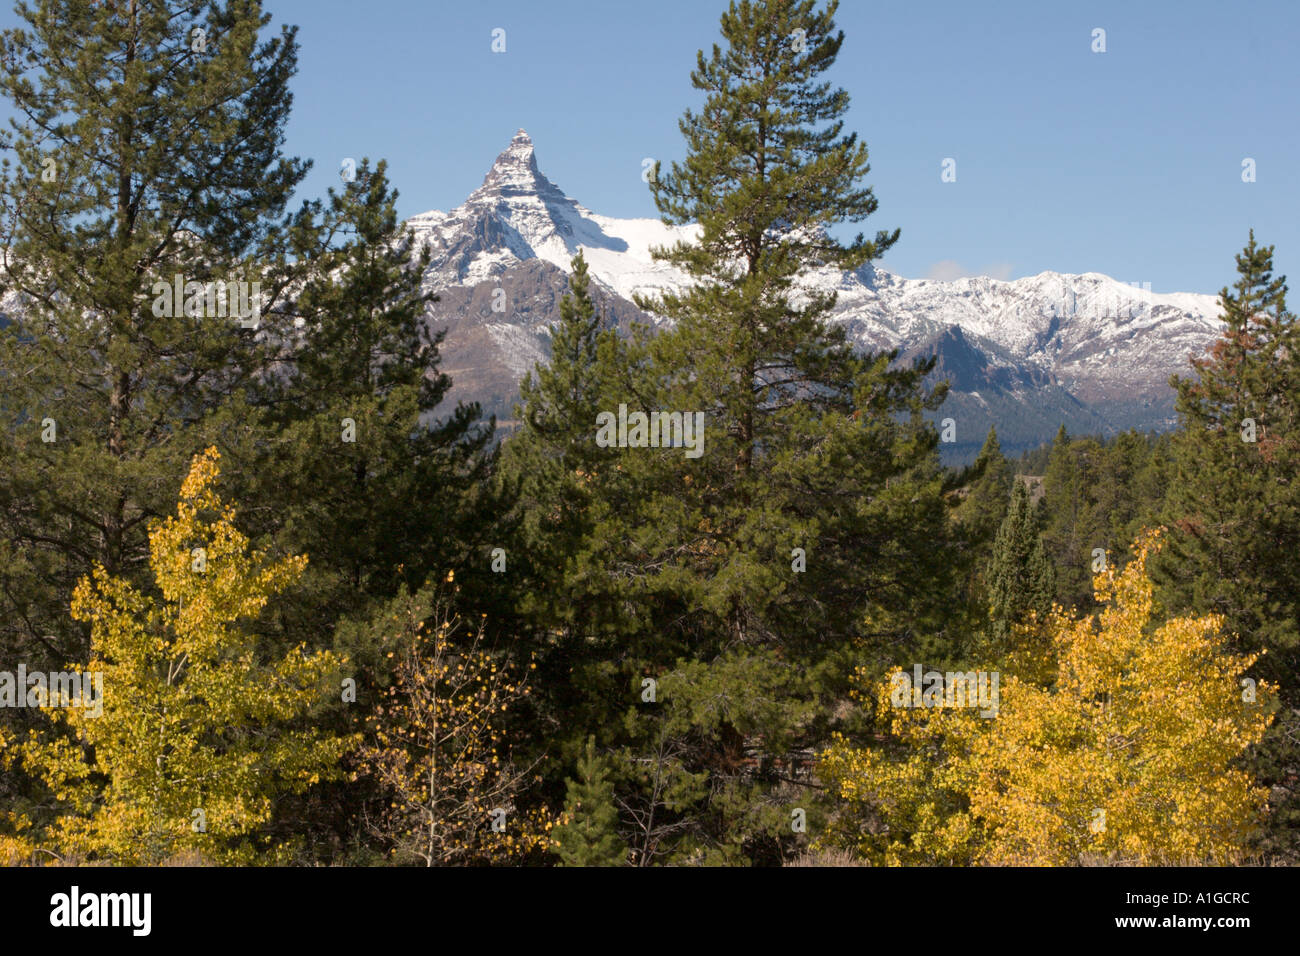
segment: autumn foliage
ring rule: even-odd
[[[394,682],[370,719],[370,736],[361,754],[364,775],[372,777],[389,797],[386,809],[368,825],[372,834],[387,844],[393,861],[431,866],[517,862],[555,845],[549,834],[554,823],[544,811],[527,812],[518,805],[518,796],[533,778],[532,769],[511,763],[504,726],[507,710],[520,704],[530,691],[522,679],[511,677],[493,654],[482,645],[482,630],[469,630],[444,601],[426,592],[397,602],[399,613],[393,616],[395,654],[400,654]]]
[[[1237,762],[1261,738],[1272,719],[1274,687],[1240,678],[1256,659],[1227,652],[1220,617],[1158,618],[1146,563],[1161,545],[1157,532],[1136,541],[1132,560],[1123,570],[1109,569],[1094,579],[1100,613],[1076,618],[1057,610],[1044,625],[1056,674],[1047,685],[1004,674],[999,713],[990,720],[967,708],[940,705],[932,709],[893,708],[888,680],[874,689],[875,704],[895,743],[893,748],[859,749],[840,739],[824,755],[819,770],[843,806],[821,843],[852,847],[871,860],[886,864],[975,864],[1062,865],[1101,861],[1152,865],[1233,862],[1265,810],[1266,793]]]
[[[350,744],[302,721],[331,687],[341,662],[328,652],[307,653],[300,646],[278,660],[260,660],[250,627],[272,596],[291,586],[307,564],[305,555],[275,560],[250,548],[249,540],[235,526],[235,512],[216,495],[220,455],[212,448],[196,458],[182,486],[177,511],[150,531],[150,563],[157,593],[144,593],[100,568],[78,584],[72,606],[73,617],[92,626],[92,656],[87,670],[103,672],[106,691],[100,717],[79,708],[48,708],[50,733],[35,734],[22,746],[22,760],[49,788],[54,819],[48,832],[49,856],[126,864],[155,864],[186,850],[215,862],[273,862],[290,848],[258,838],[279,796],[339,775],[339,759]]]

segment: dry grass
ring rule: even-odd
[[[868,864],[856,857],[849,850],[835,849],[814,851],[806,851],[798,857],[784,864],[787,867],[857,867],[868,866]]]

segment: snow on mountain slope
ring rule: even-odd
[[[483,182],[462,205],[448,213],[433,211],[413,217],[407,224],[420,240],[429,242],[433,253],[432,279],[454,284],[477,284],[500,274],[514,262],[536,257],[568,271],[571,260],[581,246],[593,274],[617,294],[630,299],[633,293],[681,286],[684,277],[671,268],[652,259],[649,249],[656,245],[666,245],[698,234],[695,228],[674,229],[655,219],[616,219],[595,214],[567,196],[539,171],[531,139],[522,128],[498,157]]]
[[[973,277],[949,281],[905,279],[868,266],[854,274],[838,277],[839,300],[830,321],[849,323],[853,337],[865,346],[906,348],[949,327],[957,326],[974,339],[995,344],[1014,360],[1049,370],[1068,387],[1086,392],[1128,387],[1144,393],[1156,386],[1164,389],[1168,375],[1186,370],[1188,355],[1201,352],[1219,331],[1216,297],[1196,294],[1159,294],[1095,273],[1068,275],[1052,272],[1010,281]]]
[[[949,364],[985,378],[968,380],[967,412],[992,408],[1000,389],[1012,403],[1043,403],[1044,388],[1056,389],[1067,428],[1167,427],[1173,410],[1168,376],[1187,372],[1189,356],[1204,350],[1219,331],[1216,297],[1189,293],[1157,294],[1097,273],[1073,275],[1050,272],[1010,281],[975,276],[949,281],[903,278],[869,265],[849,274],[825,270],[805,278],[810,287],[836,290],[839,300],[827,321],[843,325],[851,340],[868,349],[895,348],[913,356],[959,348]],[[682,288],[688,280],[672,267],[651,258],[650,248],[698,236],[697,226],[670,227],[655,219],[619,219],[595,214],[564,193],[539,170],[531,138],[521,129],[497,158],[480,187],[451,212],[432,211],[410,218],[408,225],[433,253],[425,284],[437,290],[486,286],[505,289],[507,300],[515,304],[514,283],[523,282],[530,307],[477,315],[459,298],[456,315],[440,317],[452,326],[443,350],[454,366],[457,341],[478,324],[475,370],[498,363],[497,384],[546,359],[554,308],[538,305],[559,295],[573,255],[583,248],[594,282],[622,322],[645,317],[629,301],[634,294]],[[1055,410],[1039,408],[1018,444],[1036,442]],[[519,267],[529,261],[554,267],[525,273]],[[501,348],[495,359],[481,350],[489,340]],[[463,381],[462,395],[473,397],[473,381]],[[972,418],[968,432],[988,426]],[[430,323],[441,321],[436,307]]]

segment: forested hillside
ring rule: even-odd
[[[968,342],[924,353],[866,347],[835,314],[838,294],[808,276],[859,272],[908,236],[872,185],[868,146],[847,124],[851,96],[831,79],[844,42],[834,0],[739,0],[720,15],[720,35],[691,37],[697,104],[681,113],[681,154],[645,177],[668,237],[653,256],[689,282],[628,291],[637,311],[669,320],[652,329],[592,281],[596,242],[557,265],[512,265],[510,294],[558,299],[547,361],[529,367],[506,436],[477,404],[457,404],[435,317],[493,309],[490,291],[429,286],[433,225],[403,222],[385,159],[363,158],[324,197],[296,199],[308,163],[284,151],[299,39],[256,0],[43,1],[0,37],[0,90],[18,117],[0,144],[0,279],[7,315],[0,342],[0,860],[10,865],[614,866],[1291,864],[1300,853],[1300,332],[1270,246],[1241,235],[1235,282],[1218,295],[1219,337],[1174,377],[1177,427],[1096,437],[1061,430],[1050,446],[1004,455],[994,407],[944,403]],[[948,427],[983,449],[967,467],[941,461]]]

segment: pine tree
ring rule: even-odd
[[[1103,470],[1104,451],[1098,442],[1090,438],[1072,439],[1062,425],[1053,443],[1043,481],[1045,524],[1043,531],[1044,543],[1055,573],[1057,585],[1057,601],[1064,606],[1087,609],[1093,606],[1092,578],[1097,548],[1109,553],[1114,550],[1097,506],[1098,490],[1111,479]]]
[[[912,621],[947,574],[935,555],[947,532],[934,432],[920,417],[943,397],[920,385],[929,367],[897,368],[892,354],[857,356],[840,331],[821,322],[835,301],[832,293],[795,296],[799,280],[818,267],[853,269],[892,246],[898,231],[840,245],[826,231],[836,223],[861,221],[875,211],[878,202],[861,180],[868,171],[866,148],[842,129],[849,96],[820,82],[844,42],[828,10],[802,2],[739,3],[721,17],[726,46],[700,58],[692,83],[709,94],[700,113],[688,111],[681,122],[688,158],[652,181],[657,204],[667,223],[699,222],[700,238],[656,253],[698,280],[693,287],[646,304],[676,320],[672,329],[649,342],[634,407],[701,410],[707,440],[702,457],[624,455],[630,468],[648,467],[666,539],[642,549],[688,604],[706,610],[715,639],[751,643],[778,642],[820,653],[869,619],[868,631],[899,633],[911,626],[889,616],[907,603]],[[792,570],[802,549],[807,573]],[[893,560],[905,553],[926,566]]]
[[[330,189],[308,275],[292,306],[301,328],[282,355],[278,374],[267,381],[258,398],[275,438],[248,474],[260,500],[269,502],[263,527],[287,549],[311,549],[315,570],[298,596],[309,627],[320,634],[342,613],[365,613],[367,602],[395,595],[402,576],[420,587],[428,576],[460,568],[463,582],[475,577],[462,569],[472,561],[480,579],[491,576],[484,559],[490,547],[494,503],[484,501],[494,423],[481,423],[478,405],[457,405],[440,420],[433,417],[453,384],[439,366],[442,333],[429,333],[426,312],[437,297],[422,287],[429,251],[415,248],[413,236],[397,222],[397,192],[389,187],[384,161],[373,169],[365,158],[341,193]]]
[[[568,464],[580,465],[592,456],[595,432],[595,415],[604,405],[606,383],[600,378],[601,345],[617,348],[617,337],[601,318],[591,297],[589,269],[583,253],[581,249],[572,259],[568,292],[561,298],[558,321],[552,330],[551,361],[529,373],[520,385],[525,428],[543,438],[570,457]]]
[[[1138,504],[1138,515],[1131,524],[1120,531],[1116,540],[1133,540],[1142,526],[1154,527],[1166,520],[1166,501],[1169,495],[1172,465],[1173,433],[1164,433],[1159,435],[1149,435],[1146,459],[1134,476],[1130,495]]]
[[[560,300],[559,319],[552,331],[551,360],[537,367],[521,382],[520,429],[507,445],[502,471],[515,486],[524,512],[524,530],[529,566],[541,579],[527,603],[544,605],[555,624],[587,617],[581,607],[593,603],[595,582],[586,581],[582,590],[562,587],[562,567],[590,546],[593,530],[614,505],[614,472],[617,452],[596,445],[596,418],[611,405],[613,384],[619,376],[626,352],[618,335],[598,314],[590,293],[590,276],[582,251],[573,257],[568,291]],[[597,616],[612,614],[614,609],[605,604]]]
[[[992,543],[1007,513],[1012,492],[1013,478],[1010,464],[1002,453],[995,428],[991,427],[973,467],[976,477],[971,483],[966,497],[956,516],[967,529],[973,541]]]
[[[730,646],[744,655],[777,654],[794,667],[816,669],[830,681],[805,692],[832,695],[844,683],[827,660],[867,654],[883,666],[884,649],[944,636],[956,584],[945,550],[950,528],[935,432],[922,415],[940,404],[945,390],[922,384],[934,362],[900,368],[893,353],[858,355],[840,329],[823,322],[836,296],[809,289],[806,279],[817,269],[856,269],[893,246],[898,230],[841,244],[829,234],[836,225],[869,218],[878,203],[863,179],[869,171],[866,148],[843,129],[849,96],[822,81],[844,42],[833,23],[834,3],[819,11],[812,0],[735,3],[720,19],[724,44],[701,56],[691,80],[706,96],[701,112],[687,111],[681,122],[688,156],[651,180],[656,202],[666,223],[699,222],[699,238],[654,253],[696,280],[687,289],[639,304],[673,320],[671,329],[629,346],[625,377],[612,397],[634,414],[670,410],[703,417],[702,445],[620,449],[617,469],[636,494],[619,501],[618,519],[601,530],[603,548],[585,571],[616,582],[643,638],[611,663],[629,683],[685,658],[710,668]],[[779,847],[789,820],[733,807],[727,811],[700,804],[699,832],[728,846]],[[704,757],[717,786],[756,806],[777,780],[770,768],[755,788],[724,755],[740,746],[739,731],[724,719],[716,732],[727,748]],[[754,669],[742,664],[721,669],[728,696],[749,696]],[[776,747],[784,729],[769,724],[755,747]],[[828,731],[816,721],[794,745],[806,745]]]
[[[297,51],[294,29],[262,41],[269,18],[256,0],[195,5],[187,1],[88,4],[82,0],[51,0],[16,10],[27,25],[6,30],[0,40],[0,89],[16,113],[15,129],[0,143],[9,151],[0,180],[5,255],[3,286],[20,298],[0,336],[0,528],[0,655],[33,661],[87,660],[86,631],[65,616],[73,586],[96,566],[138,580],[148,562],[147,522],[169,511],[169,476],[185,471],[192,454],[211,443],[245,449],[231,458],[246,461],[257,418],[240,401],[243,387],[268,358],[268,344],[281,330],[280,293],[290,278],[287,231],[279,219],[307,166],[280,154]]]
[[[774,651],[737,649],[706,661],[682,660],[656,673],[655,699],[647,701],[642,680],[634,683],[641,697],[621,715],[626,736],[613,765],[617,804],[633,863],[639,867],[675,863],[686,865],[778,865],[800,848],[804,838],[791,828],[791,807],[815,808],[818,796],[807,788],[806,768],[792,749],[814,717],[814,705],[808,695],[809,674]],[[747,755],[756,765],[745,767]]]
[[[568,781],[565,808],[566,823],[557,830],[558,853],[564,866],[617,866],[626,863],[627,850],[618,833],[618,814],[614,804],[614,788],[604,763],[596,752],[594,737],[588,737],[585,749],[577,767],[577,777]]]
[[[514,636],[515,646],[532,650],[537,668],[537,721],[553,723],[563,733],[547,735],[555,755],[566,762],[580,759],[586,733],[597,728],[603,744],[625,701],[617,696],[618,669],[642,658],[640,644],[660,640],[650,629],[638,630],[638,615],[629,609],[627,582],[606,571],[612,543],[627,533],[628,504],[638,492],[621,465],[620,450],[596,445],[596,416],[617,404],[615,383],[625,377],[627,350],[622,339],[595,308],[585,256],[579,250],[552,334],[551,361],[534,369],[521,384],[520,427],[505,443],[500,462],[498,494],[517,503],[518,519],[512,551],[516,556],[510,577],[516,608],[527,628]],[[563,799],[562,781],[552,780],[555,799]]]
[[[992,647],[999,656],[1014,649],[1013,631],[1016,626],[1030,624],[1035,617],[1044,618],[1051,609],[1055,591],[1055,575],[1045,553],[1041,536],[1039,510],[1031,503],[1025,482],[1016,481],[1008,512],[997,533],[990,566],[989,595]]]
[[[490,569],[491,548],[505,544],[500,516],[507,510],[490,490],[493,422],[481,422],[478,406],[459,404],[443,412],[453,382],[441,369],[441,332],[431,332],[429,308],[438,298],[423,286],[429,256],[397,218],[397,191],[389,185],[386,163],[362,159],[344,188],[329,191],[326,201],[306,203],[293,237],[303,250],[303,277],[288,306],[299,326],[280,344],[274,374],[261,379],[253,397],[265,423],[253,457],[241,470],[241,495],[262,505],[256,511],[259,539],[287,551],[309,551],[313,561],[297,586],[278,600],[261,643],[274,649],[301,643],[343,651],[355,662],[356,699],[367,700],[384,691],[391,677],[371,620],[405,584],[418,589],[428,579],[457,570],[465,604],[492,613],[507,595]],[[363,785],[315,790],[313,806],[287,802],[280,809],[309,845],[330,846],[354,829],[369,796]],[[361,709],[337,700],[321,723],[341,733],[359,730]]]
[[[1142,527],[1152,527],[1158,522],[1162,499],[1141,497],[1135,491],[1150,458],[1150,445],[1146,437],[1135,431],[1126,431],[1105,442],[1100,471],[1106,480],[1099,481],[1095,494],[1099,525],[1104,528],[1106,543],[1131,540]]]
[[[956,481],[965,494],[954,513],[957,525],[954,544],[960,546],[960,555],[954,547],[954,564],[960,559],[964,569],[964,609],[952,608],[954,617],[963,610],[968,622],[964,627],[978,646],[983,640],[989,602],[990,568],[994,541],[1010,504],[1013,480],[1010,464],[1002,454],[995,429],[991,427],[981,451],[971,468],[962,471]]]
[[[1224,331],[1207,356],[1193,361],[1194,376],[1174,379],[1181,427],[1176,437],[1167,516],[1171,526],[1169,557],[1159,567],[1164,599],[1173,607],[1223,615],[1245,651],[1266,650],[1251,675],[1276,680],[1284,711],[1262,748],[1255,767],[1279,798],[1266,848],[1294,855],[1298,849],[1300,751],[1296,709],[1300,704],[1300,543],[1300,495],[1294,479],[1300,467],[1300,326],[1286,308],[1286,278],[1273,274],[1273,246],[1258,246],[1252,233],[1237,261],[1238,280],[1220,293]]]

